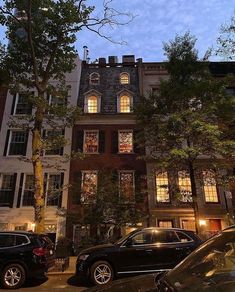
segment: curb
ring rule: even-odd
[[[52,271],[45,274],[49,276],[54,275],[74,275],[76,274],[72,271],[63,271],[65,272],[60,271],[56,271],[54,272]]]

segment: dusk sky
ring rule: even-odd
[[[131,12],[136,18],[129,24],[107,32],[108,35],[112,35],[113,39],[117,41],[123,40],[127,42],[127,45],[114,44],[86,30],[79,32],[76,47],[81,58],[83,54],[82,46],[87,45],[90,51],[89,55],[92,61],[100,57],[106,57],[110,55],[118,56],[120,61],[122,55],[134,54],[138,58],[143,58],[144,61],[163,61],[165,58],[163,54],[162,43],[174,38],[177,33],[181,35],[188,30],[198,38],[197,47],[199,51],[199,55],[201,58],[209,47],[216,47],[216,42],[221,24],[228,22],[235,8],[235,0],[127,0],[113,0],[113,6],[117,9],[124,12]],[[99,13],[100,6],[104,0],[88,0],[89,3],[97,7],[97,13]],[[4,36],[4,29],[1,28],[0,34],[1,40]],[[0,0],[0,6],[4,2]]]

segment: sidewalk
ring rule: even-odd
[[[77,257],[75,256],[70,256],[69,259],[69,267],[64,271],[52,271],[47,273],[47,275],[57,275],[64,274],[73,275],[75,274],[76,264]]]

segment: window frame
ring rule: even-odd
[[[90,72],[89,79],[89,84],[92,85],[99,85],[100,83],[100,74],[97,72],[92,72],[91,74]],[[92,82],[92,75],[96,75],[98,76],[94,79],[98,81],[96,84],[96,82]]]
[[[26,131],[18,129],[11,129],[10,131],[9,129],[9,134],[7,144],[6,155],[4,156],[12,156],[10,157],[19,156],[27,156],[28,140],[28,135],[29,135],[28,131]],[[10,154],[10,152],[12,137],[13,132],[20,132],[25,133],[26,142],[25,149],[25,154]],[[22,144],[24,143],[20,143],[18,144]]]
[[[169,173],[166,171],[156,171],[155,174],[155,201],[156,204],[170,204],[171,202],[171,198],[169,190]],[[164,173],[168,174],[166,175],[167,179],[167,188],[166,188],[168,192],[168,201],[160,201],[157,199],[158,195],[157,188],[158,190],[157,177],[159,174],[163,174]],[[162,189],[164,189],[163,187]]]
[[[20,116],[31,115],[32,113],[33,107],[31,103],[31,108],[29,109],[31,109],[30,113],[16,113],[17,107],[19,103],[17,102],[19,102],[19,98],[22,93],[23,96],[24,92],[17,92],[15,95],[14,99],[13,100],[13,111],[12,115]],[[34,91],[28,94],[32,94],[34,97],[35,92],[34,94]],[[28,102],[26,105],[30,106],[29,105]]]
[[[133,95],[128,91],[124,90],[124,91],[119,92],[117,96],[117,112],[121,114],[128,114],[133,113]],[[121,111],[121,98],[124,96],[129,97],[129,99],[130,107],[128,112],[125,112]]]
[[[83,153],[88,154],[99,154],[99,130],[84,130],[83,141]],[[85,150],[86,134],[89,133],[96,133],[97,135],[97,151],[93,152],[91,152],[85,151]]]
[[[124,85],[129,85],[130,83],[130,74],[127,72],[121,72],[119,75],[119,84]],[[123,76],[127,76],[127,78],[123,78],[127,80],[127,82],[122,82],[122,80]]]
[[[178,199],[182,203],[191,203],[193,202],[192,193],[192,188],[191,184],[189,171],[185,170],[179,170],[177,173],[177,181],[180,194],[182,197]],[[181,188],[186,186],[186,189],[189,185],[185,184],[185,181],[184,184],[180,184],[180,178],[181,180],[183,182],[185,178],[189,178],[190,185],[191,192],[190,190],[191,196],[191,200],[189,201],[188,199],[187,201],[183,200],[183,193],[182,195],[183,190]],[[180,177],[180,173],[184,173],[185,174],[181,177]]]
[[[23,180],[21,195],[21,199],[20,206],[23,208],[32,208],[35,206],[31,205],[25,205],[23,204],[24,200],[25,185],[27,176],[34,176],[33,173],[24,173]]]
[[[101,97],[96,94],[90,94],[85,97],[84,109],[84,113],[91,115],[94,114],[100,113],[101,103]],[[89,105],[88,107],[89,98],[92,98],[90,97],[95,97],[97,101],[97,111],[95,112],[89,112]]]
[[[121,178],[121,174],[132,174],[133,183],[132,184],[132,192],[133,190],[132,201],[130,197],[130,200],[126,199],[123,203],[131,203],[135,202],[135,170],[119,170],[118,173],[118,178],[119,194],[119,198],[121,198]],[[124,195],[122,198],[125,198]]]
[[[210,169],[206,169],[202,171],[202,178],[203,186],[202,184],[203,190],[204,200],[206,204],[220,204],[220,201],[219,192],[216,180],[216,174],[214,170]],[[216,193],[217,201],[209,201],[207,200],[207,196],[205,190],[206,185],[205,184],[205,180],[204,173],[211,173],[213,174],[213,178],[215,183],[214,185],[209,185],[209,187],[214,187],[216,191]]]
[[[133,154],[134,152],[134,133],[133,129],[119,129],[118,132],[118,154]],[[120,133],[125,133],[123,132],[127,133],[131,133],[132,135],[132,148],[130,152],[121,152],[120,149]]]
[[[43,151],[43,156],[46,157],[54,157],[63,156],[63,152],[66,145],[65,144],[62,148],[62,146],[57,149],[46,150],[45,148]],[[45,129],[43,130],[43,134],[44,138],[48,137],[48,132],[55,132],[55,135],[54,136],[58,135],[63,136],[64,140],[65,138],[65,130],[64,128],[62,129]],[[59,153],[52,153],[47,154],[47,151],[56,151]]]
[[[81,192],[80,203],[83,205],[91,204],[95,202],[97,200],[95,199],[91,200],[90,198],[90,200],[86,200],[83,195],[84,178],[86,174],[95,174],[96,176],[96,182],[95,197],[97,193],[98,183],[98,170],[81,170],[81,175],[82,173],[81,180]]]
[[[45,173],[46,177],[45,192],[45,206],[48,207],[57,208],[59,204],[60,197],[61,196],[62,198],[63,194],[63,186],[62,184],[62,189],[61,191],[62,177],[62,173],[54,172],[50,173]],[[57,199],[57,204],[48,204],[48,196],[49,188],[50,176],[53,176],[52,175],[61,177],[60,178],[60,185],[58,190],[60,190],[60,196],[56,197],[58,198],[53,198],[55,199]],[[50,201],[53,201],[53,199],[52,200]]]

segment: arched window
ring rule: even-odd
[[[129,84],[130,82],[130,78],[128,73],[121,73],[120,76],[120,84]]]
[[[120,112],[123,113],[130,113],[131,111],[131,100],[130,96],[125,95],[121,95],[123,96],[120,96]]]
[[[98,73],[94,72],[95,73],[91,73],[90,76],[90,84],[93,85],[98,85],[100,82],[100,77]]]
[[[98,97],[96,96],[89,96],[87,100],[87,112],[90,113],[97,113],[98,111]]]

